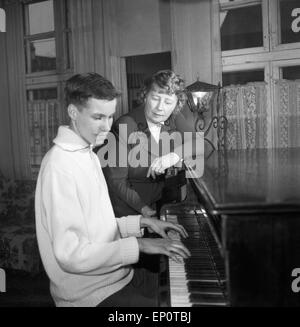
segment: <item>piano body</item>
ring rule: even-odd
[[[204,175],[200,178],[189,178],[189,199],[181,204],[166,205],[161,212],[162,218],[171,221],[177,221],[186,227],[190,235],[189,239],[184,241],[192,253],[192,257],[180,264],[169,261],[168,273],[170,289],[169,306],[300,306],[300,293],[294,293],[291,286],[294,279],[291,272],[296,268],[300,268],[300,148],[268,149],[216,151],[205,160]],[[193,169],[187,165],[188,170],[193,177]]]

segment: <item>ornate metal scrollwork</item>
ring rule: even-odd
[[[192,112],[198,114],[195,123],[195,130],[198,131],[204,132],[205,141],[209,143],[213,151],[217,149],[220,150],[226,150],[226,137],[228,122],[226,117],[221,113],[220,106],[220,98],[221,88],[220,84],[217,86],[204,83],[198,81],[187,88],[187,100],[189,107]],[[193,99],[192,92],[197,92],[202,91],[210,93],[209,100],[197,105],[195,104]],[[212,140],[207,137],[212,128],[216,130],[217,136],[217,148]],[[209,121],[207,116],[206,118],[204,113],[209,113],[207,112],[211,111],[211,116]],[[216,103],[214,100],[216,95],[217,96]]]

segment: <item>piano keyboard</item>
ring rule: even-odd
[[[227,306],[225,290],[225,279],[224,262],[219,252],[218,246],[210,231],[206,218],[197,210],[192,209],[184,210],[180,209],[181,212],[175,209],[170,208],[165,210],[162,219],[183,225],[189,234],[189,238],[181,240],[191,252],[191,257],[182,263],[177,263],[169,258],[170,305],[173,307],[202,306]],[[171,231],[168,236],[175,240],[181,239],[178,233]]]

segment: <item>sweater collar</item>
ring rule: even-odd
[[[78,135],[68,126],[60,126],[56,137],[53,141],[56,145],[60,147],[64,150],[72,152],[78,151],[92,147],[92,145],[90,145]]]

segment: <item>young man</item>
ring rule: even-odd
[[[92,150],[95,143],[103,142],[111,126],[119,94],[110,82],[96,73],[89,73],[74,76],[68,80],[65,88],[70,126],[60,126],[53,146],[43,159],[37,183],[35,203],[37,239],[42,260],[50,281],[50,291],[57,306],[130,306],[155,306],[157,303],[146,289],[151,285],[142,272],[132,270],[131,264],[138,262],[140,252],[151,254],[164,254],[178,260],[178,256],[186,259],[191,254],[181,242],[172,241],[167,238],[166,231],[170,229],[177,231],[184,237],[188,236],[183,227],[153,219],[139,216],[131,216],[115,219],[105,180],[97,157]],[[148,228],[162,236],[162,238],[152,239],[139,238],[143,227]]]

